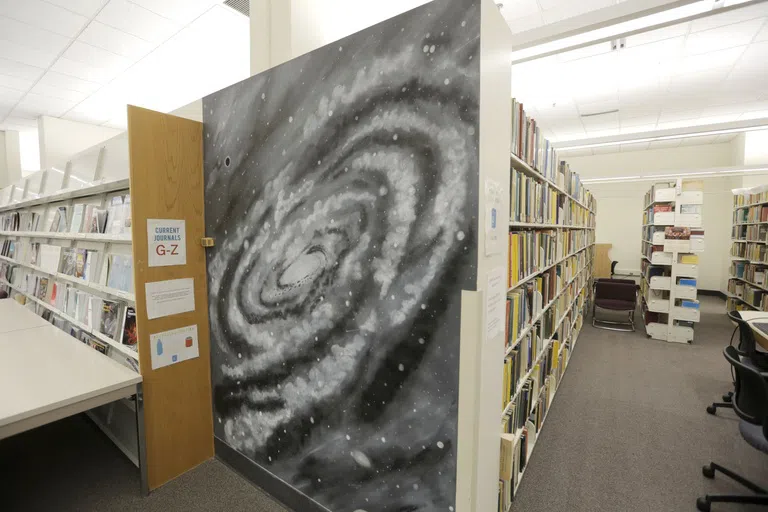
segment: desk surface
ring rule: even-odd
[[[136,393],[136,385],[142,381],[141,376],[84,344],[57,328],[43,321],[43,326],[0,333],[0,387],[3,391],[3,398],[0,402],[0,438],[79,412],[65,409],[76,404],[83,404],[86,410],[96,406],[91,404],[102,396],[106,402]],[[0,322],[4,322],[10,314],[20,318],[24,307],[11,300],[0,300]],[[63,411],[55,418],[45,422],[33,419],[58,410]],[[9,425],[25,421],[30,424],[27,428],[16,427],[15,432]],[[9,309],[8,302],[19,310]]]
[[[51,326],[51,324],[30,310],[11,299],[2,299],[0,302],[0,333],[4,333],[14,331],[36,327]]]
[[[768,351],[768,333],[765,333],[753,325],[753,322],[768,323],[768,312],[756,311],[738,311],[743,319],[748,322],[753,331],[758,336],[755,336],[755,340],[764,350]]]

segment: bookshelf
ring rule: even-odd
[[[141,392],[133,397],[89,410],[88,415],[132,462],[141,468],[143,491],[157,488],[213,456],[209,334],[205,269],[202,173],[202,123],[142,109],[128,107],[129,131],[72,157],[64,170],[52,169],[40,171],[0,191],[0,290],[53,324],[142,376]],[[149,266],[149,219],[185,220],[186,265]],[[149,319],[145,286],[149,282],[193,278],[195,310]],[[197,326],[198,356],[172,365],[153,368],[151,335],[193,325]],[[95,311],[107,303],[116,304],[121,312],[132,308],[135,323],[132,344],[123,343],[122,329],[110,330]],[[88,210],[106,213],[105,227],[93,233],[85,220]],[[116,279],[109,279],[115,270],[125,270]],[[122,224],[111,225],[111,220],[122,219]]]
[[[640,284],[643,318],[647,335],[654,339],[679,343],[691,343],[694,338],[694,326],[700,319],[699,303],[697,299],[698,253],[704,250],[704,232],[701,228],[703,201],[703,183],[699,180],[680,180],[654,184],[645,196],[641,240],[641,258],[642,280]]]
[[[513,501],[551,404],[581,330],[592,292],[596,201],[582,185],[578,174],[572,172],[566,162],[558,161],[556,152],[542,135],[534,120],[526,117],[521,105],[513,100],[513,135],[510,162],[510,204],[507,320],[504,355],[504,373],[501,412],[501,447],[499,489],[499,511],[506,512],[514,509]]]
[[[727,289],[727,310],[745,310],[768,311],[768,282],[765,277],[768,270],[768,201],[768,186],[762,185],[757,187],[734,190],[731,244],[731,259]]]

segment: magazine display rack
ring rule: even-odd
[[[647,335],[655,339],[680,343],[692,343],[694,336],[694,325],[701,318],[697,297],[698,253],[704,250],[704,232],[701,228],[703,197],[703,182],[680,179],[676,182],[656,184],[646,193],[643,212],[641,267],[642,271],[641,292],[643,317]]]
[[[143,394],[90,410],[87,414],[146,475],[149,489],[154,489],[213,456],[209,335],[206,301],[205,255],[203,246],[202,123],[129,106],[129,131],[75,156],[64,169],[43,170],[0,191],[0,290],[71,335],[143,376]],[[169,266],[149,266],[148,219],[185,220],[186,263]],[[145,285],[152,282],[193,278],[194,301],[192,311],[149,319]],[[198,356],[167,366],[153,365],[150,335],[196,325]],[[143,414],[144,422],[136,421],[137,408]]]

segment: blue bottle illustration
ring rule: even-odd
[[[163,345],[161,340],[159,338],[156,344],[156,351],[158,356],[163,354]]]

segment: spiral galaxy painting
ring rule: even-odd
[[[479,4],[473,0],[438,0],[293,60],[204,98],[204,127],[206,226],[216,245],[208,254],[215,434],[219,440],[329,510],[342,512],[451,511],[455,509],[460,312],[461,290],[475,290],[477,247],[479,46]]]

